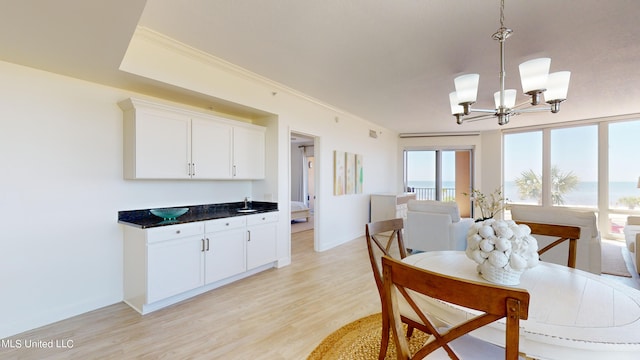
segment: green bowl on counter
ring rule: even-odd
[[[174,220],[183,215],[190,209],[188,208],[161,208],[157,209],[151,209],[150,212],[154,215],[163,219],[164,220]]]

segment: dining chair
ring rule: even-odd
[[[402,218],[386,220],[368,223],[365,226],[366,239],[369,257],[375,281],[381,301],[382,312],[382,333],[380,350],[379,355],[380,360],[384,359],[386,355],[390,334],[390,323],[389,321],[383,283],[381,261],[383,256],[401,259],[406,257],[407,253],[403,239],[403,232],[404,222]],[[426,332],[429,331],[425,326],[407,317],[408,313],[400,316],[402,321],[408,325],[406,336],[411,337],[414,327]],[[416,315],[412,314],[414,319],[417,319]]]
[[[576,268],[577,250],[577,242],[580,237],[580,227],[574,226],[548,224],[518,221],[517,223],[529,226],[532,235],[550,236],[557,239],[551,242],[538,251],[538,255],[540,256],[551,249],[567,241],[568,241],[568,254],[567,267]]]
[[[569,208],[565,208],[554,206],[547,207],[527,205],[510,204],[511,219],[518,223],[531,223],[552,224],[580,227],[580,237],[575,241],[576,245],[575,268],[593,273],[597,275],[601,274],[602,253],[601,236],[597,226],[597,216],[593,210]],[[562,265],[567,265],[567,250],[570,242],[566,241],[551,251],[546,251],[540,258],[541,260]],[[539,247],[544,248],[551,237],[534,235],[538,240]]]
[[[396,347],[397,359],[441,359],[447,356],[452,359],[460,359],[457,340],[475,341],[483,346],[472,345],[469,353],[464,355],[465,360],[471,357],[483,359],[503,357],[508,360],[519,359],[519,319],[527,320],[530,296],[526,290],[461,279],[418,268],[386,256],[382,260],[384,292],[386,297],[388,315]],[[433,317],[418,305],[421,294],[457,306],[478,310],[478,316],[466,318],[460,323],[443,328],[433,321]],[[429,340],[411,355],[407,339],[403,333],[399,302],[403,298],[418,315],[430,334]],[[506,319],[505,336],[505,349],[475,339],[468,333],[504,318]],[[460,348],[465,346],[461,343]]]

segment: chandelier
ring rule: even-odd
[[[478,109],[470,107],[476,102],[479,79],[479,74],[467,74],[456,77],[454,81],[456,91],[449,94],[451,110],[459,125],[466,121],[487,119],[497,117],[499,125],[504,125],[508,123],[511,116],[526,113],[545,111],[556,113],[560,111],[560,103],[566,100],[570,77],[570,71],[562,71],[549,74],[551,58],[540,58],[527,61],[519,65],[523,93],[530,96],[530,100],[516,105],[516,89],[505,89],[505,75],[504,54],[505,43],[514,31],[504,26],[504,0],[501,0],[500,15],[500,28],[492,35],[493,39],[499,41],[500,57],[500,71],[499,76],[500,88],[494,95],[495,109]],[[472,113],[481,113],[480,115],[468,116]],[[540,101],[543,94],[545,104]]]

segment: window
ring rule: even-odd
[[[551,158],[550,181],[551,204],[555,206],[588,207],[598,207],[598,130],[597,125],[590,125],[550,130],[551,139],[550,154]]]
[[[538,205],[542,203],[542,131],[534,131],[524,133],[508,134],[504,136],[504,195],[508,202],[513,203]]]
[[[416,192],[418,199],[427,199],[436,200],[436,151],[406,151],[405,169],[406,177],[405,181],[406,187],[411,191]]]
[[[609,146],[608,160],[609,164],[608,175],[609,182],[608,191],[609,221],[610,233],[615,234],[621,234],[628,215],[640,209],[640,171],[640,162],[636,161],[636,154],[640,154],[640,143],[637,138],[640,133],[640,120],[610,123],[608,128]]]
[[[520,132],[506,132],[503,137],[504,149],[503,162],[505,195],[509,202],[548,206],[584,207],[596,210],[598,217],[598,226],[603,236],[611,238],[621,238],[623,229],[627,216],[640,214],[640,162],[635,161],[636,154],[640,154],[640,143],[636,140],[640,132],[640,119],[618,119],[614,121],[605,121],[569,127],[553,127]],[[608,166],[599,163],[599,159],[607,159]],[[608,180],[604,185],[598,182]]]
[[[439,149],[435,150],[405,150],[405,188],[416,193],[416,198],[422,200],[457,201],[461,216],[471,217],[470,198],[462,194],[469,193],[471,188],[471,154],[472,150],[458,150]]]
[[[640,134],[640,121],[625,122],[613,123],[609,125],[609,207],[619,209],[636,209],[640,208],[640,189],[638,188],[640,172],[640,163],[636,160],[640,150],[640,143],[637,138]]]

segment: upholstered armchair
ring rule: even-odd
[[[640,274],[640,248],[639,250],[640,242],[640,216],[628,216],[626,226],[625,224],[624,230],[626,245],[631,255],[632,260],[634,265],[635,271]]]
[[[413,251],[466,250],[466,237],[469,229],[473,223],[473,219],[460,217],[458,206],[455,202],[444,202],[429,200],[410,200],[407,205],[407,219],[405,225],[405,246]]]
[[[597,226],[595,213],[592,211],[571,209],[552,207],[545,207],[526,205],[511,205],[510,207],[512,220],[516,221],[575,226],[580,227],[580,237],[577,242],[576,268],[596,274],[601,274],[601,238]],[[567,265],[568,242],[566,242],[555,247],[541,256],[541,260],[562,265]],[[549,237],[541,236],[536,235],[540,248],[546,246],[550,241]]]

